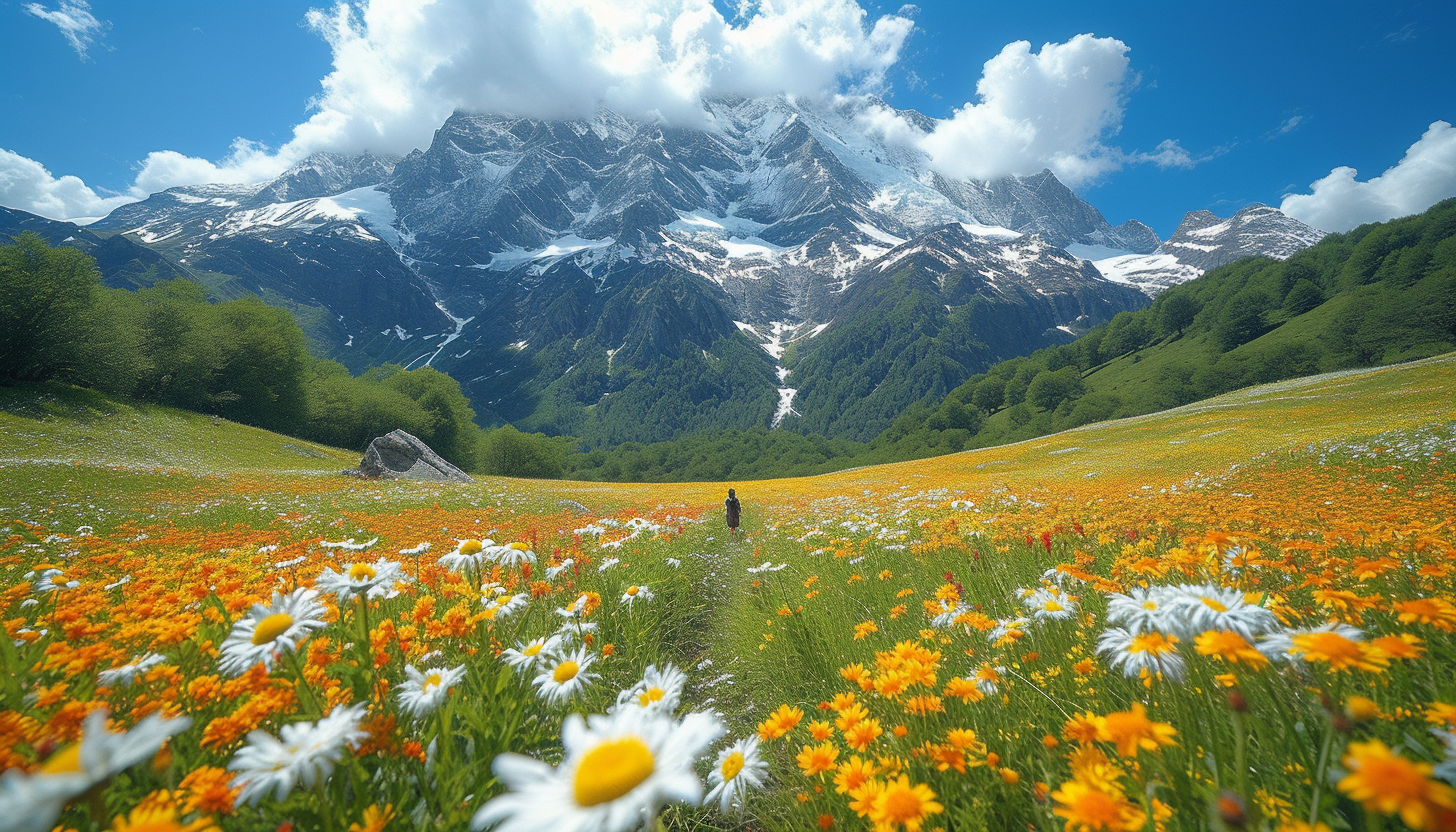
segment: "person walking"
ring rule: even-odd
[[[736,533],[740,524],[741,516],[741,505],[735,493],[735,489],[730,488],[725,503],[726,520],[730,533],[730,538],[736,539]]]

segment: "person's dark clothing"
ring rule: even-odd
[[[736,497],[731,497],[725,500],[726,518],[729,529],[735,529],[740,525],[741,513],[741,505],[739,501]]]

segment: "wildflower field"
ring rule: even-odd
[[[745,529],[731,539],[721,519],[726,484],[616,485],[490,479],[462,487],[358,480],[336,475],[358,457],[236,425],[67,391],[0,396],[0,830],[543,830],[718,829],[813,830],[1456,829],[1456,355],[1396,367],[1256,388],[1162,414],[1091,427],[1006,447],[807,479],[732,483],[744,503]]]

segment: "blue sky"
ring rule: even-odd
[[[1008,5],[960,2],[858,3],[867,13],[855,31],[853,0],[781,0],[747,10],[807,27],[849,27],[851,52],[806,61],[795,56],[796,34],[780,28],[754,60],[784,83],[879,91],[891,105],[945,118],[978,99],[977,81],[994,80],[987,64],[1016,41],[1030,41],[1030,59],[1085,32],[1098,38],[1062,55],[1117,76],[1117,103],[1087,114],[1096,136],[1030,149],[1005,164],[1036,165],[1038,151],[1100,159],[1102,167],[1085,176],[1064,176],[1114,223],[1137,217],[1167,238],[1187,210],[1205,208],[1224,216],[1255,200],[1278,206],[1286,193],[1304,193],[1338,166],[1354,167],[1359,175],[1328,180],[1317,203],[1301,209],[1331,225],[1364,219],[1369,211],[1409,212],[1456,192],[1456,131],[1425,137],[1434,122],[1456,123],[1456,72],[1449,52],[1456,39],[1456,3],[1219,3],[1215,4],[1023,2]],[[506,29],[533,0],[474,3],[479,28],[448,26],[451,0],[434,5],[439,21],[403,25],[396,16],[409,8],[376,0],[373,17],[357,14],[340,29],[337,8],[293,2],[230,3],[0,0],[0,161],[0,204],[60,216],[207,175],[261,178],[296,154],[315,149],[424,145],[440,114],[463,102],[510,102],[513,89],[547,102],[577,78],[528,78],[534,56],[549,77],[558,40],[568,45],[610,29],[617,44],[634,35],[632,15],[584,17],[594,34],[542,24],[513,35],[517,40],[542,39],[541,49],[502,63],[513,42],[432,43]],[[659,98],[774,83],[730,65],[693,88],[662,81],[685,65],[654,63],[632,78],[616,66],[576,68],[577,77],[603,76],[597,87],[612,104],[656,108]],[[469,78],[503,77],[493,92],[398,78],[434,52],[448,54]],[[724,23],[709,21],[703,43],[746,36],[735,3],[718,1]],[[651,11],[675,20],[693,11],[694,0],[633,0],[644,18]],[[395,87],[405,98],[440,95],[440,106],[378,115]],[[1408,152],[1420,162],[1378,188],[1361,184],[1399,163]],[[986,150],[984,123],[949,147]],[[1032,94],[1003,72],[1002,95]],[[1170,166],[1152,158],[1169,141],[1178,150]],[[1068,101],[1030,100],[1019,107],[1066,108]]]

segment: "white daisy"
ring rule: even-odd
[[[1107,596],[1107,621],[1111,624],[1118,624],[1134,635],[1144,632],[1169,632],[1174,623],[1166,603],[1167,591],[1165,587],[1134,587],[1126,594],[1112,593]]]
[[[494,542],[489,540],[463,539],[457,539],[457,545],[454,550],[439,557],[436,562],[453,572],[458,573],[470,569],[479,569],[487,559],[487,549],[494,546]]]
[[[361,562],[348,564],[341,572],[328,567],[315,582],[315,586],[319,591],[333,594],[341,605],[350,601],[356,596],[364,596],[371,599],[390,597],[395,591],[394,585],[403,577],[401,564],[381,557],[372,564]]]
[[[1156,675],[1161,675],[1173,681],[1181,681],[1185,676],[1186,664],[1177,649],[1177,637],[1155,632],[1135,634],[1121,628],[1108,628],[1099,638],[1097,652],[1107,656],[1109,663],[1121,669],[1126,677],[1133,678],[1141,676],[1143,671]]]
[[[55,752],[33,772],[11,769],[0,776],[0,819],[5,829],[17,832],[49,832],[68,802],[133,765],[154,757],[167,739],[189,728],[192,721],[188,716],[169,720],[154,713],[128,731],[113,733],[106,729],[107,711],[97,710],[88,714],[83,723],[81,739]]]
[[[1299,657],[1292,640],[1297,636],[1323,632],[1332,632],[1352,641],[1364,641],[1364,633],[1359,628],[1336,621],[1330,621],[1317,627],[1309,628],[1287,628],[1268,633],[1256,647],[1273,662],[1281,659],[1295,663]]]
[[[1034,620],[1038,621],[1071,619],[1077,614],[1077,603],[1055,587],[1042,587],[1026,595],[1022,600],[1023,604],[1031,613]]]
[[[988,641],[994,644],[1008,637],[1015,638],[1014,634],[1024,634],[1031,623],[1029,619],[1022,617],[997,619],[995,627],[988,631],[987,636]]]
[[[940,599],[935,602],[940,612],[932,618],[931,625],[937,628],[950,628],[963,613],[972,611],[972,608],[944,599]]]
[[[595,655],[583,648],[550,656],[540,663],[541,671],[534,680],[538,694],[550,704],[558,705],[575,696],[592,680],[599,676],[586,671],[595,660]]]
[[[496,547],[493,553],[493,560],[507,567],[518,566],[528,563],[535,563],[537,559],[536,555],[526,543],[517,542],[508,545]]]
[[[498,620],[503,621],[524,609],[530,601],[530,593],[519,593],[508,597],[504,596],[488,597],[482,599],[487,620]]]
[[[364,704],[338,708],[316,723],[298,722],[283,726],[277,739],[263,730],[254,730],[248,736],[246,744],[235,756],[227,768],[239,772],[230,785],[242,790],[237,799],[238,804],[255,804],[272,792],[276,801],[283,801],[296,786],[309,788],[328,779],[348,746],[355,745],[368,735],[359,725],[367,709]]]
[[[631,585],[624,593],[621,599],[621,603],[630,606],[635,602],[648,602],[652,600],[654,596],[646,585]]]
[[[604,572],[616,566],[620,563],[620,559],[615,557],[609,557],[602,560],[598,568],[598,572]]]
[[[637,707],[670,715],[676,710],[687,681],[686,675],[672,664],[668,664],[660,672],[654,664],[648,666],[641,681],[619,694],[615,708]]]
[[[568,557],[556,566],[548,567],[546,573],[548,580],[553,580],[566,570],[574,567],[574,559]]]
[[[711,789],[705,797],[705,803],[711,804],[716,800],[721,814],[740,813],[745,809],[745,799],[749,789],[762,789],[769,768],[759,755],[759,738],[754,734],[745,739],[741,739],[724,749],[719,754],[714,768],[709,775]]]
[[[550,636],[538,638],[528,642],[518,643],[517,648],[509,648],[502,651],[502,658],[509,666],[528,673],[540,662],[545,660],[552,655],[559,649],[564,637],[558,634],[554,634]]]
[[[50,567],[30,572],[25,577],[34,581],[34,592],[39,593],[55,592],[79,587],[79,581],[70,579],[64,569],[56,567]]]
[[[431,669],[421,672],[410,665],[406,665],[405,672],[408,679],[397,688],[401,708],[416,718],[423,717],[437,709],[447,698],[451,689],[462,681],[466,672],[465,666],[461,665],[453,668]]]
[[[724,732],[718,718],[706,713],[690,713],[681,723],[636,708],[610,715],[592,715],[587,722],[575,713],[567,718],[562,730],[564,757],[560,766],[554,768],[533,758],[508,753],[497,756],[491,769],[510,791],[491,800],[477,811],[470,825],[474,831],[496,826],[499,832],[535,832],[546,828],[556,832],[624,832],[646,826],[666,802],[682,802],[697,806],[702,796],[702,785],[693,768],[698,756]]]
[[[1278,628],[1280,623],[1272,611],[1247,602],[1242,590],[1214,585],[1181,585],[1169,591],[1165,601],[1172,614],[1176,633],[1187,639],[1209,630],[1234,631],[1252,643],[1261,634]]]
[[[156,653],[149,653],[135,659],[130,663],[108,670],[97,672],[97,685],[105,687],[112,687],[118,684],[129,685],[133,684],[136,678],[152,667],[165,662],[166,657]]]
[[[1443,743],[1443,759],[1434,768],[1434,775],[1452,785],[1456,785],[1456,732],[1445,730],[1433,729],[1432,733]]]
[[[322,619],[327,610],[317,600],[318,592],[312,589],[298,588],[287,594],[274,592],[270,605],[254,604],[248,615],[235,623],[230,634],[221,647],[220,670],[236,677],[260,662],[270,669],[282,651],[296,651],[300,643],[314,631],[326,626]]]

